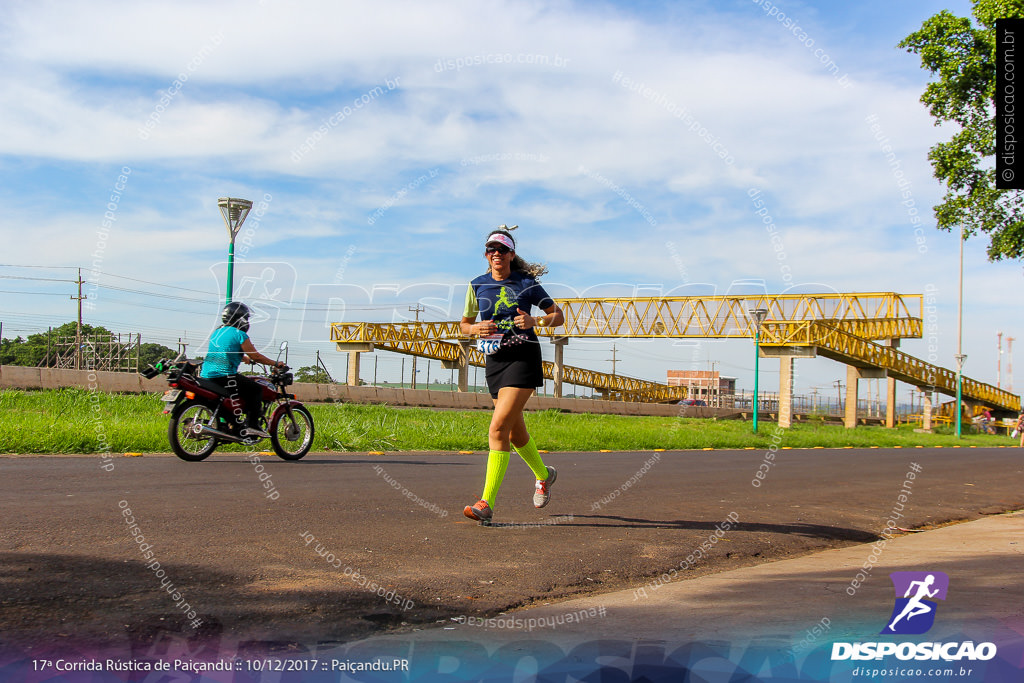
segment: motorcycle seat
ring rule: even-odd
[[[229,397],[237,390],[233,387],[225,387],[215,382],[205,378],[196,377],[197,384],[203,388],[225,397]]]

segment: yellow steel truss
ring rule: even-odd
[[[611,298],[572,298],[557,301],[565,314],[565,324],[556,330],[546,329],[538,332],[550,336],[587,337],[708,337],[725,338],[754,336],[748,311],[757,308],[767,309],[766,319],[779,321],[824,320],[863,325],[857,330],[870,333],[872,338],[921,337],[922,296],[890,293],[836,294]],[[870,329],[862,327],[868,320],[872,323]]]
[[[460,337],[458,322],[389,324],[381,323],[336,323],[332,325],[332,341],[346,343],[368,343],[396,352],[427,357],[460,366],[464,364],[481,367],[485,366],[485,356],[470,345],[447,342],[441,339]],[[665,385],[655,382],[601,372],[565,365],[563,369],[562,382],[597,389],[605,393],[609,398],[642,402],[670,402],[686,398],[686,387]],[[543,372],[546,379],[555,380],[555,363],[543,361]]]
[[[762,343],[767,346],[815,346],[822,355],[856,366],[882,368],[901,381],[955,395],[955,373],[869,340],[922,337],[922,295],[904,295],[888,292],[863,293],[625,298],[578,298],[558,300],[567,321],[558,328],[536,328],[537,334],[550,337],[665,338],[701,337],[730,338],[754,337],[748,311],[759,307],[767,310]],[[372,343],[396,351],[457,363],[464,356],[460,345],[442,341],[448,339],[465,339],[456,321],[408,323],[333,323],[331,341]],[[562,381],[600,389],[629,400],[671,400],[684,397],[686,389],[566,366]],[[962,379],[962,396],[1008,410],[1020,410],[1020,398],[1010,393],[966,377]],[[468,348],[465,363],[483,365],[483,356]],[[553,378],[553,364],[545,363],[545,377]]]
[[[931,388],[951,396],[956,396],[956,373],[904,353],[893,347],[876,343],[827,322],[811,321],[796,321],[784,322],[768,321],[762,325],[761,346],[814,346],[820,355],[854,366],[885,369],[890,377],[921,388]],[[1020,411],[1020,397],[1004,390],[963,376],[961,382],[961,393],[964,399],[977,401],[996,408],[1015,411]]]

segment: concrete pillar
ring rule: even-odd
[[[468,377],[470,365],[468,361],[468,352],[471,342],[467,340],[460,340],[460,344],[462,355],[460,364],[458,368],[458,392],[468,392]]]
[[[561,398],[563,394],[562,381],[564,366],[564,348],[568,341],[568,337],[551,338],[551,343],[555,345],[553,376],[553,394],[555,398]]]
[[[347,384],[350,386],[359,386],[360,357],[360,352],[354,351],[348,351],[348,379]]]
[[[360,362],[360,353],[374,351],[374,347],[371,343],[361,342],[336,342],[336,347],[339,352],[343,352],[348,354],[348,379],[347,384],[350,386],[358,386]]]
[[[963,399],[962,420],[961,432],[966,435],[973,424],[973,419],[980,404],[976,402]]]
[[[932,430],[932,393],[930,390],[926,390],[923,395],[923,415],[922,428],[925,430]]]
[[[847,365],[847,374],[846,401],[844,416],[844,426],[849,429],[855,428],[857,424],[857,403],[859,391],[859,386],[860,372],[858,368],[851,365]]]
[[[895,428],[896,390],[896,380],[890,376],[887,378],[886,411],[885,424],[886,428]],[[900,338],[888,339],[888,346],[895,348],[899,348]]]
[[[791,356],[782,356],[780,359],[780,383],[779,402],[778,425],[781,428],[790,428],[792,421],[792,403],[794,358]]]
[[[469,346],[472,342],[468,340],[459,340],[460,353],[457,359],[451,361],[445,360],[441,361],[443,368],[447,370],[458,369],[458,377],[457,392],[468,392],[468,374],[469,370],[468,353]]]

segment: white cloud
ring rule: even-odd
[[[460,282],[477,269],[480,233],[501,222],[522,224],[530,257],[550,263],[553,279],[582,289],[608,281],[656,283],[708,282],[722,292],[742,278],[764,279],[771,292],[786,288],[781,265],[789,266],[793,283],[812,282],[839,289],[919,291],[929,282],[949,282],[956,241],[934,230],[929,209],[942,195],[926,159],[927,149],[949,133],[936,128],[918,99],[926,79],[912,57],[892,48],[911,10],[874,1],[870,37],[858,12],[796,4],[792,8],[853,83],[845,88],[794,38],[756,8],[675,3],[647,8],[562,2],[267,2],[28,4],[5,8],[0,120],[7,214],[0,225],[3,238],[29,233],[16,259],[58,264],[85,263],[115,170],[125,163],[134,169],[104,262],[105,271],[182,283],[211,282],[210,261],[222,259],[226,244],[215,205],[217,196],[273,197],[254,237],[253,258],[292,262],[302,284],[334,282],[349,248],[356,249],[343,271],[344,282]],[[888,140],[924,221],[927,253],[921,255],[897,179],[866,118],[871,115]],[[1019,269],[981,264],[970,275],[994,293],[1019,285]],[[747,194],[760,188],[786,250],[781,263]],[[972,328],[982,330],[997,310],[981,304],[967,316]],[[641,366],[661,377],[663,359]],[[143,137],[138,133],[155,112],[160,118]],[[917,24],[937,8],[922,7]]]

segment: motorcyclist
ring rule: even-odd
[[[269,434],[260,426],[261,408],[261,386],[251,378],[237,373],[240,362],[258,363],[279,368],[287,367],[283,362],[275,361],[257,351],[248,335],[250,310],[246,305],[240,302],[230,302],[224,308],[221,316],[223,325],[211,334],[207,355],[204,359],[200,376],[237,394],[244,404],[247,422],[240,435],[269,438]],[[236,419],[238,426],[242,428],[242,416],[238,415]]]

